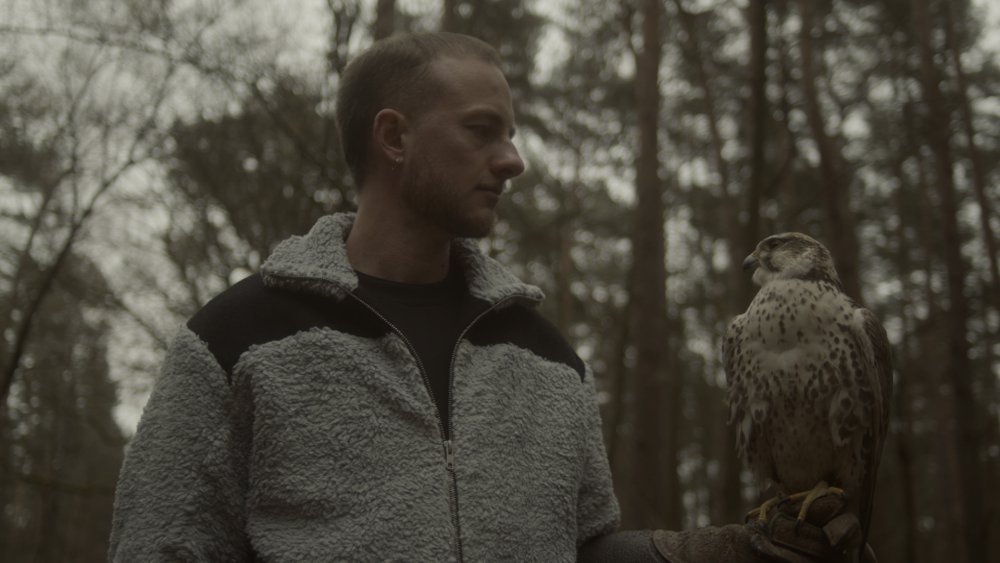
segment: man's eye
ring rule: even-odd
[[[469,130],[473,132],[477,136],[485,138],[492,134],[492,128],[485,124],[471,124],[467,126]]]

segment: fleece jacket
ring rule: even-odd
[[[419,364],[405,338],[355,293],[359,282],[346,257],[345,241],[354,216],[339,214],[322,218],[307,235],[283,241],[257,273],[217,296],[181,328],[172,345],[127,453],[116,493],[110,560],[131,562],[176,561],[573,561],[581,543],[615,529],[619,515],[604,449],[591,372],[534,306],[543,298],[540,290],[520,281],[494,260],[480,253],[474,241],[456,240],[451,251],[479,308],[455,346],[451,366],[450,440],[446,435]]]

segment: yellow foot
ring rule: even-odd
[[[767,513],[773,508],[789,500],[789,497],[780,492],[778,494],[762,503],[761,506],[750,511],[747,516],[747,520],[755,518],[760,522],[764,524],[767,520]]]
[[[844,496],[844,492],[842,488],[830,486],[826,481],[821,481],[816,484],[812,490],[804,492],[796,493],[788,497],[791,501],[803,500],[796,521],[800,523],[804,521],[810,507],[815,500],[824,496],[833,495]]]

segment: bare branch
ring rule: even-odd
[[[113,292],[108,292],[106,298],[115,309],[125,314],[141,328],[156,344],[160,350],[167,350],[170,342],[169,336],[165,336],[155,327],[129,305],[119,296]]]
[[[19,325],[15,330],[15,337],[12,349],[0,374],[0,410],[5,408],[7,396],[26,349],[36,317],[57,276],[76,243],[80,233],[96,209],[100,200],[118,181],[123,174],[145,158],[140,159],[136,153],[154,126],[168,92],[167,85],[177,70],[177,65],[171,65],[165,74],[147,118],[136,132],[124,162],[109,176],[104,179],[83,207],[81,212],[73,221],[57,255],[50,265],[42,269],[41,279],[36,288],[35,293],[23,311]]]

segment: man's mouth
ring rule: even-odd
[[[504,185],[481,185],[476,188],[477,190],[490,192],[498,196],[500,196],[504,190]]]

